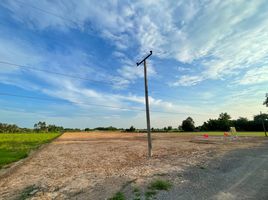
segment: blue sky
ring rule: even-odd
[[[21,126],[30,127],[39,120],[67,127],[86,127],[107,126],[128,127],[132,125],[141,128],[145,127],[143,67],[137,67],[135,63],[152,50],[153,54],[148,61],[149,87],[152,127],[178,126],[185,117],[191,116],[199,126],[209,118],[215,118],[222,112],[227,112],[234,118],[241,116],[251,118],[260,111],[267,111],[262,104],[267,91],[268,75],[268,3],[264,0],[251,1],[243,0],[208,1],[184,0],[172,1],[158,0],[119,1],[71,0],[67,1],[31,0],[1,0],[0,5],[0,94],[6,94],[40,98],[35,99],[1,95],[0,102],[0,122],[15,123]],[[6,63],[20,65],[15,66]]]

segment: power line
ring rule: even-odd
[[[105,84],[106,83],[104,82],[98,81],[86,78],[75,76],[67,74],[57,72],[53,71],[40,69],[29,66],[23,65],[18,64],[4,61],[0,60],[0,63],[13,66],[15,67],[29,69],[29,70],[40,71],[42,72],[54,74],[67,77],[75,79],[85,80],[87,81],[99,83]],[[106,84],[112,84],[112,82],[107,82]]]
[[[125,108],[113,106],[106,105],[100,104],[85,103],[81,102],[76,102],[72,101],[70,102],[78,105],[84,105],[93,106],[104,107],[116,109],[128,110],[132,110],[143,111],[145,110],[133,108]],[[32,99],[48,101],[56,101],[56,99],[45,98],[39,97],[30,96],[20,95],[8,93],[0,93],[0,95],[5,96],[10,96],[22,98]]]
[[[74,102],[72,101],[67,103],[71,103],[79,105],[95,106],[99,107],[103,107],[116,109],[132,111],[144,111],[146,110],[142,109],[127,107],[122,107],[112,106],[100,104],[87,103],[79,102]],[[46,98],[31,96],[21,95],[8,93],[0,92],[0,95],[3,96],[17,97],[20,98],[32,99],[46,101],[56,101],[56,99]],[[175,112],[171,112],[163,111],[154,110],[150,112],[153,112],[158,113],[183,115],[204,115],[204,114],[186,113]]]
[[[8,65],[19,68],[23,68],[25,70],[30,70],[43,72],[66,77],[74,79],[77,79],[92,82],[95,84],[103,86],[104,85],[111,86],[115,83],[111,82],[107,82],[109,81],[103,82],[105,81],[99,81],[90,79],[77,76],[75,76],[63,73],[47,70],[45,70],[37,68],[30,66],[23,65],[9,62],[7,61],[0,60],[0,63],[7,65]],[[136,88],[130,87],[129,86],[125,89],[129,89],[140,92],[142,91]],[[166,97],[170,97],[168,98],[173,99],[177,101],[178,101],[178,99],[172,96],[166,95],[165,96]],[[155,91],[157,90],[153,90],[151,91]],[[189,99],[192,100],[194,99]]]
[[[71,19],[67,18],[47,10],[32,5],[27,3],[20,0],[14,0],[21,4],[25,4],[24,5],[29,7],[33,9],[35,9],[46,14],[51,15],[58,18],[62,19],[66,21],[72,22],[73,24],[78,25],[76,24],[83,26],[84,24],[80,22],[75,21]],[[178,100],[174,98],[175,97],[164,95],[167,97],[173,98],[174,100]],[[92,28],[90,29],[93,31],[95,31]],[[132,89],[136,90],[135,89],[136,88],[130,88]],[[77,76],[77,79],[81,79],[82,78],[78,78]],[[140,93],[140,90],[137,90],[135,91],[139,91]],[[61,75],[60,73],[57,75]],[[67,75],[63,75],[61,76],[65,76]],[[92,81],[92,82],[94,81],[90,80],[88,81]],[[86,80],[84,79],[82,79],[82,80]],[[59,42],[58,44],[60,44]],[[95,80],[94,82],[96,82]]]
[[[12,67],[22,68],[26,70],[30,70],[43,72],[48,73],[55,75],[58,75],[74,79],[77,79],[92,82],[95,84],[102,85],[100,86],[107,85],[111,87],[114,83],[110,81],[108,82],[109,81],[103,82],[105,81],[99,81],[91,79],[81,77],[77,76],[75,76],[63,73],[53,71],[41,69],[29,66],[18,64],[6,61],[0,60],[0,63],[7,65],[14,66]],[[141,92],[136,88],[128,87],[128,89],[132,89],[133,90]]]
[[[35,37],[34,39],[39,38],[40,39],[40,38],[43,40],[40,40],[39,39],[38,44],[42,44],[43,43],[48,44],[47,41],[43,41],[49,39],[49,42],[53,41],[53,45],[58,44],[58,46],[65,46],[63,47],[70,45],[66,43],[66,41],[70,42],[71,40],[72,44],[72,48],[74,45],[78,46],[76,45],[80,42],[76,39],[78,38],[74,38],[72,37],[71,39],[66,37],[66,38],[61,37],[60,39],[56,37],[49,34],[48,36],[48,34],[44,35],[41,35],[41,37],[40,37],[37,32],[36,34],[37,34],[36,38]],[[0,20],[0,24],[4,26],[9,26],[10,24],[10,22],[9,21],[1,22]],[[31,42],[36,41],[32,39],[34,38],[32,38],[31,38]]]
[[[34,6],[25,2],[18,0],[14,0],[21,4],[25,6],[27,6],[40,12],[42,12],[48,15],[51,15],[58,18],[62,19],[62,20],[70,22],[74,24],[75,25],[85,26],[84,25],[84,23],[78,22],[76,21],[65,17],[57,14],[53,12],[45,10],[45,9],[40,8],[36,6]],[[90,29],[92,31],[94,31],[91,26]]]
[[[53,117],[57,115],[58,116],[61,114],[58,114],[50,112],[45,112],[41,111],[35,112],[24,110],[19,109],[15,110],[14,110],[13,106],[12,108],[8,107],[5,107],[1,106],[0,109],[5,110],[3,111],[17,112],[21,112],[34,114],[38,114],[49,115]],[[90,114],[74,113],[73,116],[84,117],[94,117],[99,116],[97,117],[107,116],[107,114],[112,114],[110,113],[104,113],[102,112],[101,114],[97,112],[91,111],[90,112],[90,113],[94,113],[96,114],[88,115]]]
[[[68,18],[62,16],[52,12],[38,7],[22,1],[20,0],[14,0],[17,1],[19,3],[25,5],[23,6],[27,6],[40,12],[42,12],[46,14],[51,15],[55,17],[59,18],[63,20],[71,22],[76,25],[80,25],[83,26],[84,24],[85,23],[78,22]],[[85,78],[72,76],[60,73],[54,72],[48,72],[47,70],[35,69],[31,69],[33,70],[42,71],[47,73],[51,73],[59,75],[68,77],[73,78],[84,80],[86,80],[97,83],[98,82],[104,84],[104,82],[87,79]],[[179,100],[172,96],[165,95],[165,96],[175,100],[177,100],[175,101]],[[127,87],[129,88],[140,92],[140,90],[137,90],[134,88]],[[11,65],[16,66],[21,66],[23,65],[13,64]],[[92,29],[92,27],[89,28],[93,31],[96,31]],[[4,63],[6,64],[8,64],[8,62]],[[113,84],[112,81],[110,84]],[[27,66],[22,66],[25,67]],[[192,98],[191,101],[193,100]],[[2,22],[1,24],[3,24]],[[58,44],[60,44],[59,42]],[[5,62],[1,62],[3,63]],[[9,64],[11,64],[10,62]],[[108,84],[110,83],[106,83]]]

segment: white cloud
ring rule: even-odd
[[[180,66],[176,68],[178,72],[189,72],[192,70],[190,68],[182,67]]]
[[[268,68],[267,66],[263,66],[265,67],[255,68],[248,70],[242,78],[234,82],[241,84],[242,85],[248,85],[261,83],[268,82]]]
[[[215,56],[221,60],[233,52],[238,53],[234,47],[230,53],[231,47],[229,44],[237,40],[236,45],[247,47],[241,41],[252,44],[252,40],[254,35],[255,30],[262,28],[262,32],[257,34],[265,33],[265,28],[267,24],[266,1],[250,1],[242,0],[235,2],[230,0],[222,1],[207,1],[203,2],[191,1],[145,1],[141,0],[130,4],[127,2],[107,1],[103,2],[97,1],[87,1],[83,0],[78,3],[76,1],[60,2],[62,1],[53,2],[44,0],[38,2],[31,0],[24,4],[19,3],[15,1],[7,1],[4,5],[14,13],[13,17],[26,23],[30,23],[40,29],[65,27],[68,28],[82,28],[74,25],[73,21],[83,25],[82,29],[86,29],[89,22],[94,28],[102,33],[102,36],[108,38],[121,49],[125,49],[131,47],[138,41],[141,53],[147,52],[154,49],[155,55],[166,57],[175,58],[179,61],[188,62],[207,56]],[[33,7],[41,8],[51,13],[56,13],[63,18],[53,16],[48,14],[42,13]],[[230,48],[227,50],[222,50],[226,47]],[[245,40],[247,37],[251,41]]]
[[[184,28],[188,38],[182,47],[183,51],[177,58],[182,61],[187,62],[191,62],[194,60],[199,60],[199,65],[203,66],[203,69],[199,76],[202,80],[209,79],[221,79],[235,75],[237,76],[242,70],[253,67],[257,65],[264,65],[268,62],[267,58],[268,48],[268,34],[267,36],[268,15],[264,8],[268,6],[265,1],[242,1],[234,3],[227,1],[222,1],[220,2],[214,1],[210,4],[208,4],[197,19],[187,27]],[[198,79],[196,74],[188,77],[190,81]],[[185,81],[185,77],[181,77],[178,82]]]
[[[7,38],[2,34],[1,33],[0,42],[0,60],[3,61],[9,62],[13,62],[15,57],[16,62],[21,63],[25,64],[24,65],[36,63],[42,61],[42,57],[34,50],[30,44],[22,40],[15,38],[9,37],[11,38]],[[14,73],[20,71],[20,69],[16,67],[8,65],[1,63],[0,73]]]
[[[11,11],[13,18],[36,31],[67,31],[75,29],[99,36],[110,42],[114,47],[113,55],[119,63],[117,74],[113,75],[90,62],[89,56],[79,49],[70,49],[64,52],[46,52],[23,41],[13,38],[0,38],[0,51],[1,59],[13,61],[16,56],[16,62],[20,64],[49,69],[62,72],[64,65],[64,73],[76,76],[89,77],[97,81],[109,82],[108,87],[121,88],[133,83],[138,79],[143,77],[143,67],[136,67],[134,63],[150,50],[154,51],[152,58],[170,59],[185,63],[190,63],[198,67],[198,71],[192,68],[170,85],[177,86],[189,86],[198,84],[207,79],[222,79],[239,75],[240,79],[235,78],[235,84],[245,85],[250,84],[263,83],[267,81],[268,51],[268,5],[265,0],[255,1],[240,0],[235,2],[230,0],[222,1],[165,1],[141,0],[133,2],[105,1],[88,1],[84,0],[78,1],[50,1],[46,0],[38,1],[31,0],[23,3],[19,3],[15,1],[4,1],[3,5]],[[28,88],[41,91],[49,95],[72,102],[83,102],[103,104],[114,106],[131,106],[133,102],[139,104],[144,104],[143,97],[132,95],[117,95],[92,89],[90,84],[86,85],[83,80],[78,80],[35,72],[30,72],[46,84],[44,88],[36,87]],[[153,108],[165,111],[192,112],[205,112],[195,106],[179,105],[151,97],[150,101]],[[1,81],[6,83],[24,87],[32,84],[20,78],[21,70],[5,66],[0,69],[0,73],[5,76]],[[157,71],[153,60],[148,63],[148,76],[157,76]],[[41,8],[51,14],[47,14],[35,8]],[[203,99],[212,97],[208,93]],[[184,72],[183,68],[177,69]],[[56,13],[57,17],[50,13]],[[235,106],[235,102],[229,105]],[[174,73],[174,78],[178,74]]]
[[[130,83],[134,83],[138,78],[143,78],[144,76],[144,69],[143,64],[139,66],[135,66],[137,65],[135,64],[131,65],[125,65],[117,70],[117,71],[120,76],[115,78],[114,79],[113,77],[115,89],[117,86],[118,88],[123,87],[123,88],[129,85]],[[154,67],[153,68],[153,64],[147,62],[147,76],[150,77],[154,76],[157,74]]]
[[[183,75],[179,80],[174,83],[170,84],[173,86],[192,86],[197,84],[204,80],[204,78],[200,76],[195,76]]]

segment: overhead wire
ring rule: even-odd
[[[30,4],[20,0],[14,0],[21,4],[29,7],[38,11],[42,12],[46,14],[51,15],[58,18],[62,19],[66,21],[73,22],[71,23],[78,25],[76,24],[83,26],[84,24],[80,22],[75,21],[71,19],[64,17],[53,12],[45,10],[45,9],[40,8],[36,6],[34,6]],[[92,29],[91,29],[91,30],[95,31]],[[136,89],[134,88],[133,88],[134,90]]]
[[[6,61],[0,60],[0,64],[9,65],[14,67],[21,68],[26,70],[30,70],[43,72],[66,77],[74,79],[78,79],[80,80],[92,82],[94,84],[104,86],[102,85],[106,85],[110,87],[115,83],[111,81],[99,81],[91,79],[78,76],[76,76],[68,74],[58,72],[42,69],[41,69],[26,65],[23,65]],[[136,88],[130,87],[128,87],[124,89],[131,89],[132,91],[136,91],[140,92],[142,91]],[[169,97],[170,99],[174,99],[174,100],[178,101],[178,99],[172,96],[166,95],[163,97]],[[123,89],[112,89],[114,92],[114,90],[119,91]],[[152,90],[153,92],[157,90]],[[153,98],[152,95],[151,98]],[[191,98],[190,100],[192,100]]]
[[[88,81],[101,86],[106,85],[110,87],[114,87],[113,86],[115,83],[111,81],[100,81],[92,79],[86,78],[80,76],[76,76],[59,72],[42,69],[41,69],[26,65],[23,65],[11,62],[0,60],[0,64],[8,65],[13,67],[25,69],[23,70],[30,70],[43,72],[48,73],[55,75],[58,75],[74,79],[80,79],[78,80]],[[139,91],[142,91],[137,89],[137,88],[128,87],[124,89],[128,89],[130,89],[141,92]],[[118,91],[122,90],[125,88],[116,89],[112,88],[113,91],[114,90]]]
[[[108,105],[100,104],[89,103],[79,102],[64,100],[65,101],[72,104],[81,105],[93,106],[109,108],[122,110],[135,111],[146,111],[143,109],[141,109],[133,107],[126,107],[112,106]],[[14,94],[10,93],[0,92],[0,95],[3,96],[8,96],[21,98],[32,99],[38,100],[51,101],[55,102],[56,101],[60,101],[56,99],[46,98],[31,96],[22,95]],[[155,110],[151,110],[151,112],[159,113],[183,115],[204,115],[202,114],[191,113],[173,112],[163,111]]]
[[[63,16],[59,15],[55,13],[44,9],[30,4],[24,1],[18,0],[14,0],[16,1],[22,5],[25,5],[40,12],[44,13],[48,15],[51,15],[58,18],[62,19],[62,20],[70,22],[74,24],[75,25],[85,26],[84,25],[84,23],[75,21],[75,20],[70,19]],[[93,27],[90,27],[91,31],[95,31],[91,28]]]
[[[37,114],[50,115],[51,117],[58,116],[62,116],[63,114],[64,113],[60,114],[51,112],[37,111],[39,112],[28,111],[25,109],[26,110],[18,109],[14,109],[14,107],[10,108],[11,107],[1,106],[0,109],[5,110],[3,111],[16,112],[22,112],[27,114],[32,113],[30,114],[35,114],[39,115]],[[73,112],[72,117],[76,116],[81,117],[105,117],[103,116],[107,117],[107,114],[111,115],[110,114],[112,113],[104,113],[102,111],[101,115],[99,112],[91,111],[90,110],[90,114],[86,113],[87,114],[79,113],[74,113]],[[113,115],[110,116],[113,117]]]
[[[27,6],[40,12],[42,12],[46,14],[51,15],[55,17],[59,18],[66,21],[73,22],[71,23],[78,25],[76,24],[83,26],[84,24],[80,22],[78,22],[74,20],[64,17],[53,12],[45,10],[45,9],[37,7],[23,1],[19,0],[14,0],[21,4]],[[115,83],[109,82],[111,83],[106,83],[102,81],[98,81],[90,79],[79,77],[68,75],[62,73],[54,72],[49,72],[48,70],[36,69],[32,67],[31,66],[31,70],[42,71],[47,73],[51,73],[59,75],[64,76],[71,78],[75,78],[77,79],[90,81],[95,83],[96,84],[100,83],[101,84],[106,84],[112,86],[110,85]],[[9,62],[2,61],[3,64],[8,64],[19,67],[20,66],[25,68],[26,66],[21,65],[12,63],[7,63]],[[165,96],[175,100],[178,101],[178,99],[177,99],[172,96],[165,95]],[[129,87],[128,85],[127,89],[131,89],[140,92],[140,90],[138,90],[135,88]],[[192,98],[188,100],[192,100],[190,101],[194,100]],[[125,88],[121,88],[119,89],[123,89]],[[30,67],[27,68],[30,69]]]
[[[75,76],[63,73],[52,71],[36,68],[29,66],[22,65],[14,63],[4,61],[0,61],[0,63],[5,64],[16,67],[19,67],[25,69],[38,71],[42,72],[49,73],[56,75],[58,75],[75,79],[79,79],[81,80],[93,82],[95,84],[99,84],[103,85],[106,84],[110,86],[115,83],[111,82],[106,82],[94,80],[82,77]],[[44,13],[61,19],[67,21],[74,23],[73,24],[82,26],[85,24],[74,20],[67,18],[52,12],[38,7],[19,0],[15,0],[19,3],[22,4]],[[165,97],[168,97],[177,101],[178,101],[178,99],[173,97],[174,96],[169,96],[165,95]],[[137,88],[133,88],[127,87],[127,89],[130,89],[141,92],[140,91],[142,90],[137,90]],[[110,106],[102,105],[104,107],[108,107]],[[161,112],[159,111],[151,111],[154,112]],[[93,30],[91,26],[91,30]],[[143,111],[145,110],[141,110],[139,111]],[[180,113],[178,114],[182,114],[184,113]],[[116,108],[119,109],[121,108]],[[168,112],[163,112],[166,113]]]

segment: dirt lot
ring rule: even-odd
[[[200,136],[173,134],[153,134],[153,158],[147,160],[147,144],[146,135],[139,133],[132,134],[109,132],[91,132],[89,133],[66,133],[50,144],[45,146],[16,166],[0,174],[0,199],[19,199],[23,198],[38,199],[106,199],[112,196],[116,191],[128,191],[133,185],[142,187],[155,177],[164,177],[176,183],[183,182],[179,174],[189,167],[200,165],[213,158],[219,157],[234,149],[240,148],[248,148],[259,145],[263,142],[261,138],[255,138],[241,137],[235,140],[225,140],[221,137],[209,137],[209,139],[204,139]]]

